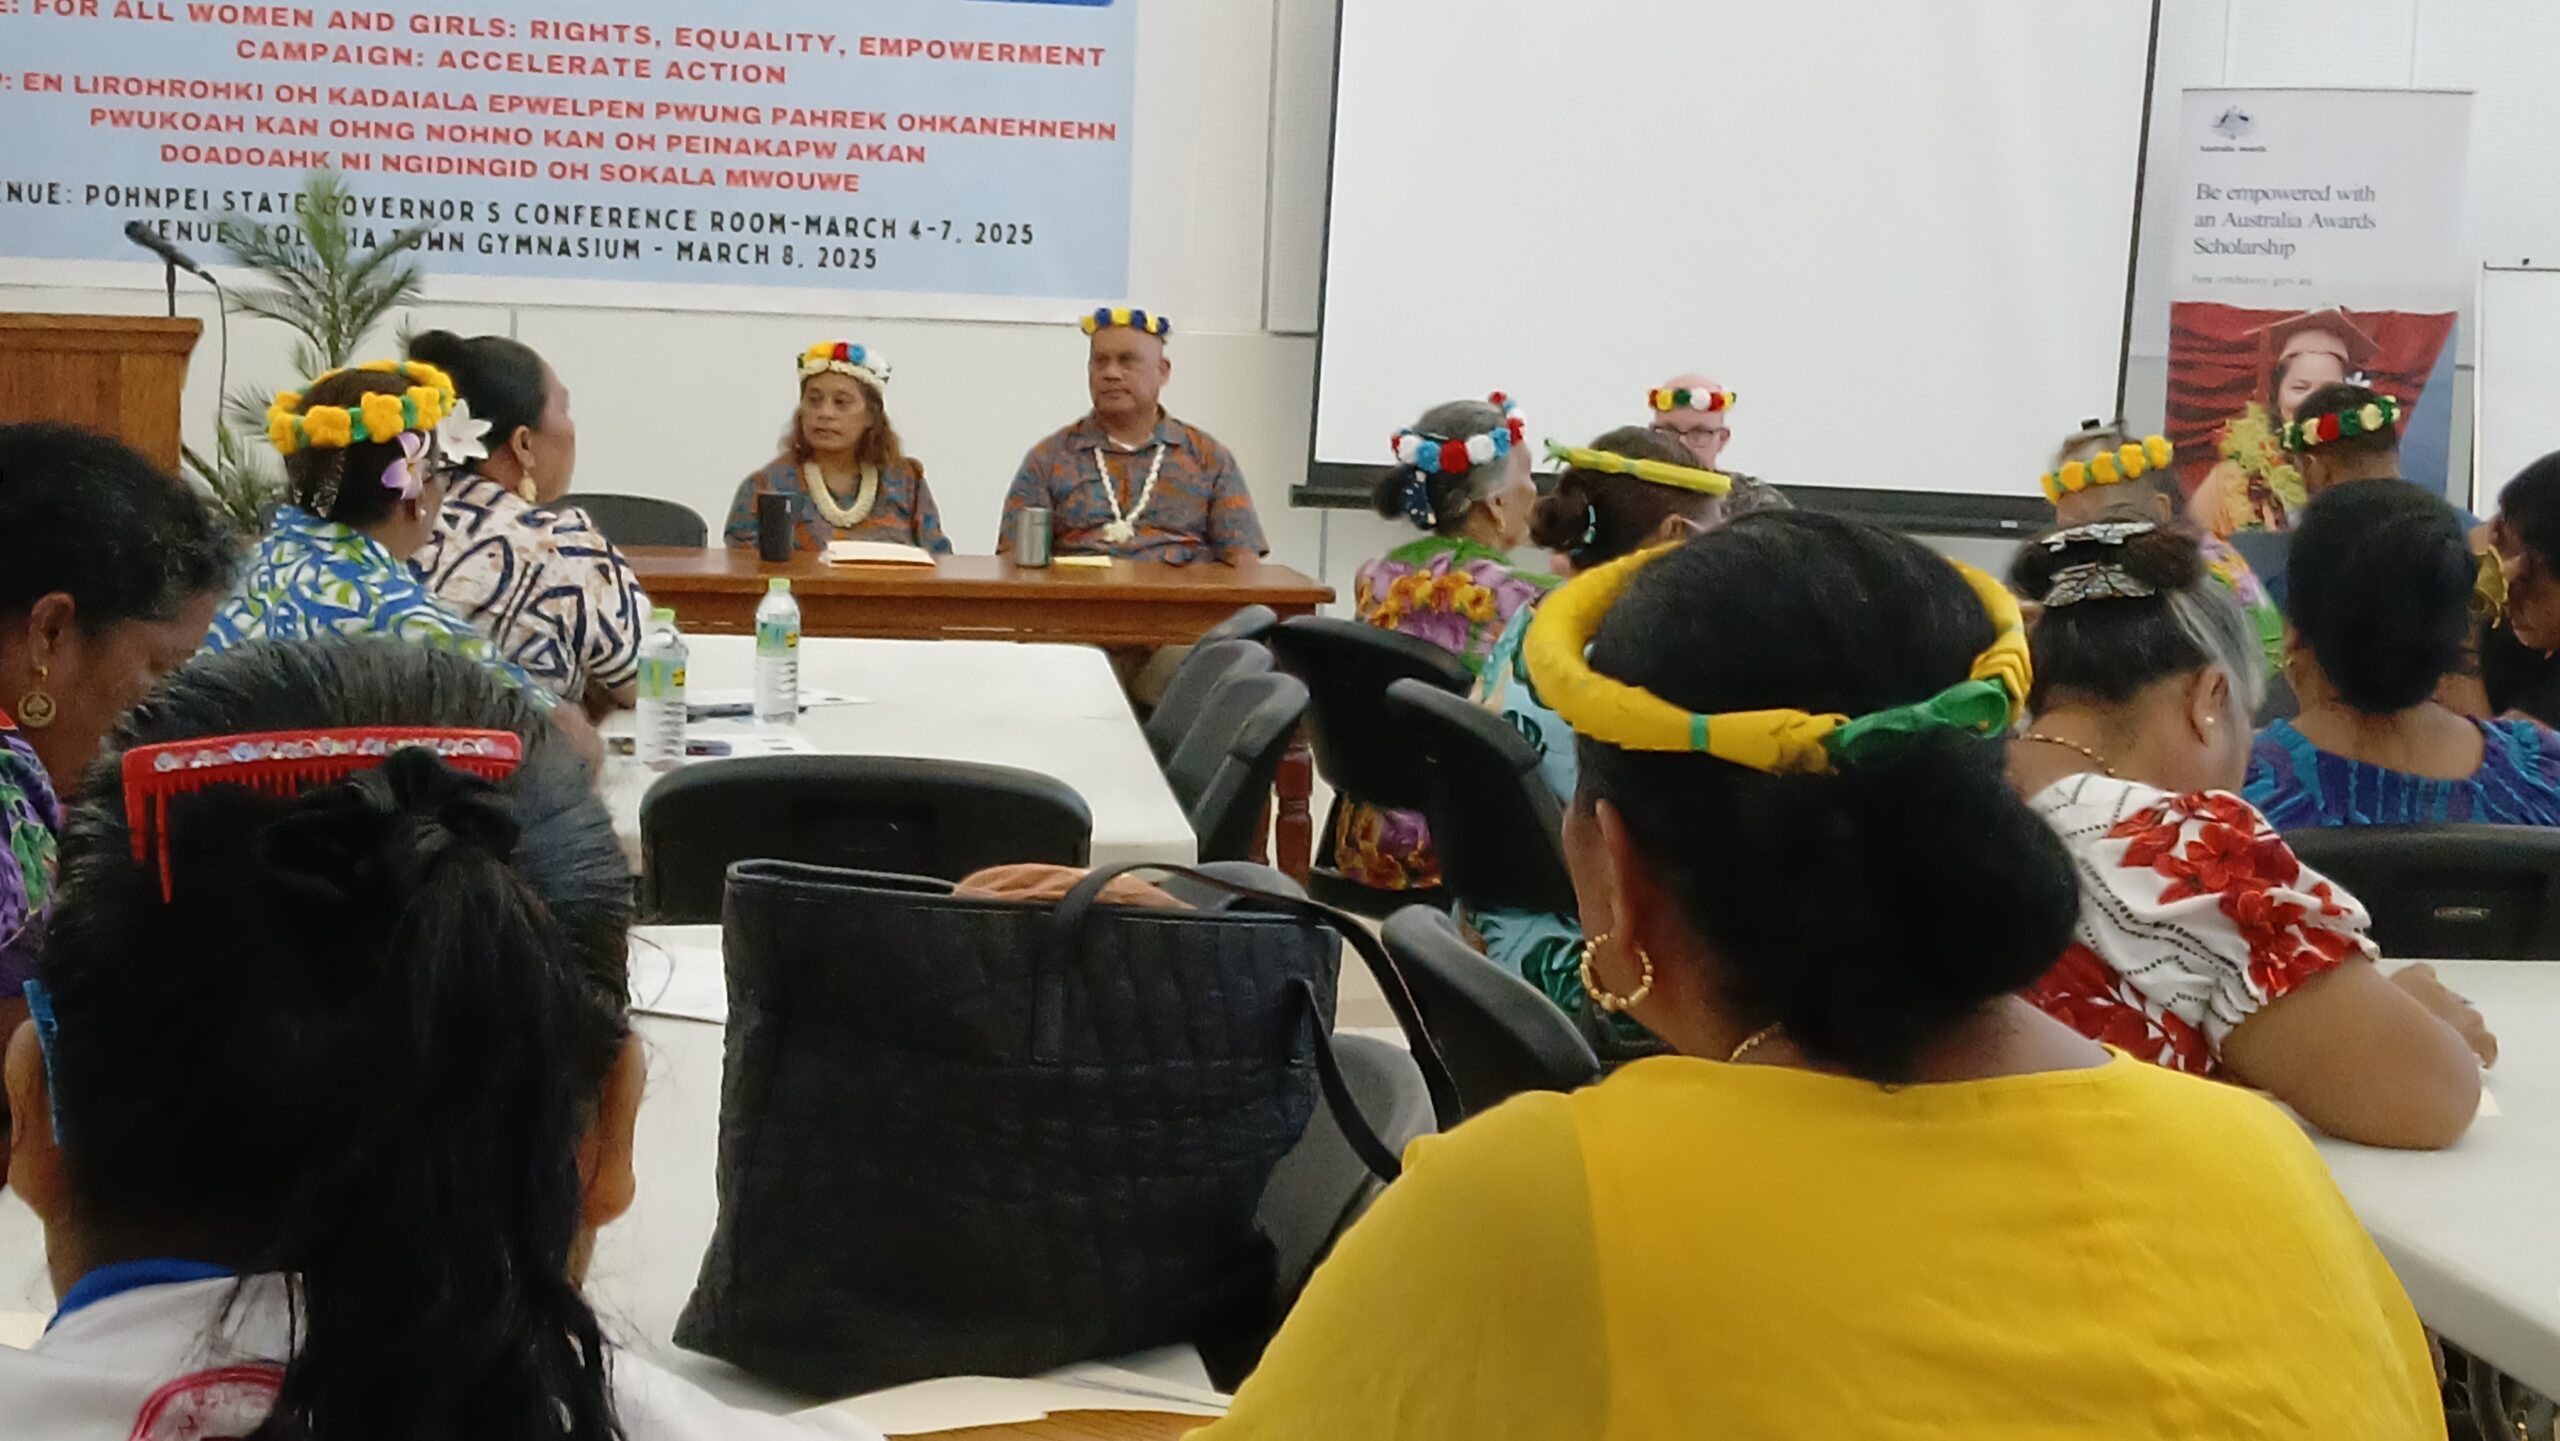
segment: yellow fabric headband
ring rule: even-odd
[[[1642,567],[1672,548],[1664,546],[1600,566],[1565,584],[1538,607],[1523,650],[1536,692],[1576,733],[1623,750],[1704,754],[1767,773],[1830,773],[1865,750],[1928,730],[1954,728],[1995,736],[2017,723],[2031,688],[2032,668],[2019,605],[1999,582],[1973,567],[1950,561],[1979,598],[1998,632],[1992,644],[1975,659],[1969,678],[1924,701],[1858,718],[1785,709],[1707,715],[1690,712],[1644,690],[1595,672],[1585,655],[1604,618]]]
[[[1646,482],[1716,496],[1728,494],[1733,486],[1732,478],[1720,472],[1631,457],[1596,449],[1566,447],[1551,441],[1544,446],[1548,457],[1575,468],[1630,476]]]

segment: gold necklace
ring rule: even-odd
[[[2098,767],[2102,774],[2109,778],[2121,778],[2112,764],[2104,755],[2089,747],[2067,739],[2030,730],[2018,738],[2024,741],[2035,742],[2062,747],[2079,753]]]
[[[1784,1031],[1783,1023],[1772,1023],[1746,1038],[1730,1052],[1727,1058],[1727,1064],[1739,1062],[1766,1043],[1778,1037]]]

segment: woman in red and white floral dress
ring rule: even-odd
[[[2480,1067],[2497,1049],[2478,1014],[2420,965],[2383,977],[2362,905],[2302,862],[2237,791],[2243,779],[2264,672],[2257,635],[2242,610],[2207,574],[2192,533],[2129,515],[2058,532],[2022,550],[2012,582],[2043,609],[2032,633],[2036,680],[2030,727],[2012,744],[2011,779],[2072,849],[2082,876],[2083,907],[2073,943],[2028,999],[2086,1035],[2158,1064],[2267,1090],[2333,1136],[2380,1145],[2434,1149],[2458,1139],[2476,1111]]]

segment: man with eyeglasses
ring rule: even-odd
[[[1650,427],[1678,441],[1693,455],[1699,467],[1714,470],[1730,436],[1729,415],[1735,396],[1715,381],[1702,375],[1686,374],[1674,378],[1649,393]]]

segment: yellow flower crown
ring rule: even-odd
[[[327,405],[306,407],[306,393],[349,370],[332,370],[312,380],[304,391],[279,391],[267,412],[268,436],[280,454],[290,456],[303,449],[346,448],[357,444],[388,441],[407,431],[430,433],[455,406],[455,389],[449,376],[436,366],[416,361],[374,361],[352,369],[398,376],[413,383],[401,394],[367,393],[355,409]]]
[[[1628,475],[1646,482],[1717,496],[1729,494],[1733,484],[1731,477],[1720,472],[1624,456],[1609,451],[1564,446],[1551,441],[1544,446],[1549,457],[1571,467],[1605,473]]]
[[[1092,336],[1107,328],[1130,328],[1147,335],[1161,339],[1169,336],[1171,328],[1169,319],[1141,308],[1123,307],[1104,307],[1082,316],[1079,323],[1084,334]]]
[[[1785,709],[1705,715],[1688,711],[1641,689],[1593,671],[1585,655],[1605,616],[1642,567],[1675,547],[1660,547],[1602,565],[1569,582],[1540,604],[1523,648],[1535,692],[1578,734],[1623,750],[1704,754],[1764,772],[1824,774],[1910,735],[1947,727],[1995,736],[2017,723],[2032,685],[2032,669],[2019,604],[1999,582],[1973,567],[1950,561],[1977,595],[1998,631],[1992,644],[1974,660],[1969,678],[1926,700],[1858,718]]]
[[[2137,443],[2128,443],[2112,451],[2103,451],[2087,460],[2071,462],[2042,477],[2042,486],[2049,500],[2058,505],[2066,494],[2079,492],[2091,486],[2107,486],[2142,478],[2146,473],[2166,469],[2174,459],[2174,447],[2164,436],[2153,435]]]

